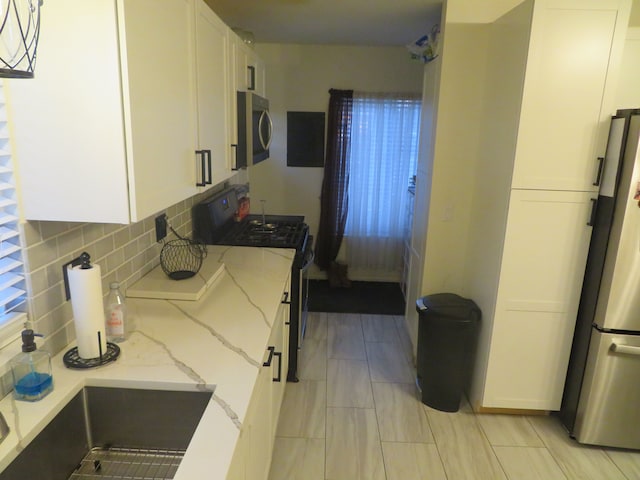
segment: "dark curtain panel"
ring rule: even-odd
[[[351,122],[353,91],[331,89],[328,112],[327,141],[324,175],[321,192],[321,209],[319,227],[315,249],[315,262],[322,270],[327,270],[337,255],[343,238],[348,210],[348,195],[347,190],[349,178],[349,171],[347,159],[351,133]]]

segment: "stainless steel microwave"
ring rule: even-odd
[[[271,118],[269,114],[269,104],[268,100],[251,92],[237,92],[238,143],[236,150],[236,169],[243,168],[254,165],[269,158],[269,147],[271,143],[273,127]]]

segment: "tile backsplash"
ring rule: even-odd
[[[130,225],[28,221],[22,224],[22,231],[25,248],[25,263],[28,293],[28,312],[30,327],[45,337],[38,343],[53,355],[63,350],[75,337],[71,302],[65,299],[62,265],[72,260],[85,251],[91,255],[91,262],[101,266],[103,298],[108,294],[110,282],[118,281],[125,295],[128,287],[158,265],[162,242],[156,242],[155,229],[155,217],[163,211]],[[193,205],[224,186],[200,194],[172,206],[165,210],[171,226],[182,236],[192,237],[191,209]],[[176,238],[169,230],[166,240]],[[230,183],[240,183],[238,178],[233,177]]]

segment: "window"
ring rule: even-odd
[[[387,275],[392,271],[399,278],[402,268],[403,237],[409,226],[408,206],[409,197],[407,193],[410,178],[416,173],[421,103],[419,96],[383,94],[366,94],[354,92],[351,131],[351,143],[348,155],[349,173],[348,195],[349,203],[345,232],[347,239],[347,262],[351,271],[359,271],[358,277],[375,277],[377,272]]]
[[[19,219],[16,195],[14,174],[8,127],[7,111],[3,86],[0,82],[0,347],[5,345],[16,337],[21,330],[26,319],[26,288],[25,283],[21,241],[19,231]]]

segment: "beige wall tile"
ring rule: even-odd
[[[62,265],[84,251],[90,253],[93,262],[101,265],[103,295],[107,295],[109,283],[116,280],[126,288],[159,263],[160,245],[155,242],[155,215],[131,225],[28,221],[20,225],[24,243],[26,271],[29,287],[28,308],[31,322],[35,325],[41,324],[53,338],[47,340],[51,353],[55,354],[74,338],[71,303],[64,300],[63,292]],[[205,195],[199,195],[170,207],[172,223],[176,229],[180,228],[185,236],[191,236],[191,207],[198,201],[212,194],[213,190]],[[224,188],[220,185],[216,190]]]

